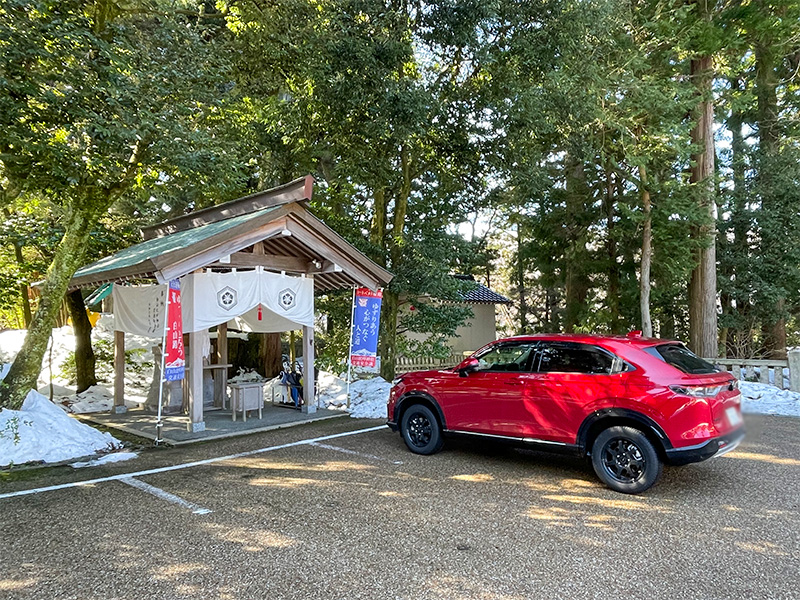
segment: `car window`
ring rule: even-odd
[[[480,365],[478,370],[485,371],[528,372],[531,370],[531,361],[537,342],[524,342],[522,343],[512,343],[498,344],[489,348],[483,353],[477,357]]]
[[[646,349],[649,353],[663,360],[672,366],[685,373],[692,374],[706,374],[715,373],[720,371],[710,363],[697,356],[683,345],[677,344],[664,344],[651,349]]]
[[[593,374],[608,374],[622,372],[627,369],[627,365],[619,358],[607,351],[598,347],[580,343],[558,342],[545,342],[540,345],[536,354],[534,369],[540,372],[580,373]]]

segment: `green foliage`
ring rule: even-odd
[[[20,417],[14,416],[6,421],[4,428],[0,430],[0,438],[11,439],[14,445],[18,445],[20,441],[20,437],[19,428],[21,424],[27,426],[32,426],[34,422],[27,420],[20,420]]]
[[[93,341],[92,345],[96,361],[96,374],[99,382],[112,382],[114,377],[114,348],[111,340],[101,338]],[[125,349],[125,367],[126,371],[140,374],[153,372],[154,364],[148,361],[142,361],[141,357],[149,352],[144,349]],[[69,352],[61,364],[59,370],[60,378],[67,381],[70,385],[75,385],[77,376],[74,352]]]

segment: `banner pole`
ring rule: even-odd
[[[352,349],[354,326],[354,320],[356,296],[356,286],[353,284],[353,294],[351,304],[351,326],[350,339],[348,353],[347,392],[346,408],[350,409],[350,387],[351,381],[352,359]]]
[[[170,290],[169,283],[166,284],[166,293],[164,309],[164,324],[162,342],[162,346],[161,369],[160,373],[161,379],[159,387],[156,430],[155,446],[159,445],[163,443],[162,436],[162,413],[163,393],[164,383],[166,382],[165,371],[165,360],[167,352],[167,347],[168,329],[169,325],[168,321]]]

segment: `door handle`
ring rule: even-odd
[[[503,382],[505,383],[503,384],[510,385],[523,385],[524,382],[521,380],[508,380]]]

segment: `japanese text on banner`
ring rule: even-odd
[[[382,297],[382,291],[380,290],[374,292],[366,288],[358,288],[355,295],[354,318],[351,345],[350,359],[353,366],[375,367],[376,363],[378,338]]]
[[[169,381],[184,379],[185,370],[185,356],[183,340],[180,282],[177,278],[169,281],[168,296],[167,325],[165,367],[165,379]]]

